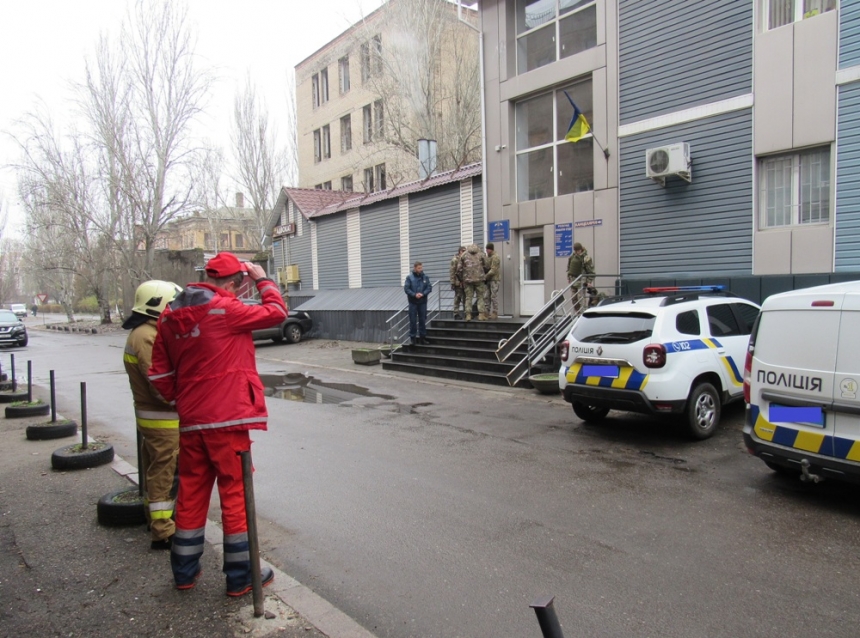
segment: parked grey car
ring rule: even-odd
[[[253,331],[252,337],[255,341],[270,339],[275,342],[280,342],[284,340],[290,343],[298,343],[312,328],[313,324],[310,316],[307,312],[299,311],[289,310],[287,319],[280,324],[271,328]],[[258,305],[261,301],[254,299],[243,299],[243,303]]]

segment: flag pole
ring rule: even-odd
[[[593,129],[592,132],[592,138],[603,152],[604,156],[608,159],[610,155],[610,152],[602,145],[601,144],[594,134]]]

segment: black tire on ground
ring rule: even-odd
[[[94,443],[86,450],[74,451],[80,444],[71,445],[56,450],[52,455],[51,460],[52,468],[57,470],[85,469],[102,465],[111,462],[114,457],[114,449],[110,444],[98,443]]]
[[[72,420],[64,420],[53,423],[49,422],[31,425],[26,428],[26,438],[29,440],[48,440],[72,436],[77,433],[77,423]]]
[[[15,391],[0,392],[0,403],[10,403],[27,400],[28,394],[26,390],[21,390],[19,389]]]
[[[299,343],[302,337],[302,332],[301,327],[297,324],[288,324],[284,329],[284,336],[288,342],[292,344]]]
[[[139,489],[135,486],[108,493],[101,497],[97,504],[97,516],[99,524],[106,526],[128,526],[145,524],[146,522],[143,500],[139,493]]]
[[[23,347],[27,346],[28,342],[28,337],[26,334],[23,339],[19,339],[17,343],[18,347]]]
[[[780,475],[793,478],[797,478],[801,473],[800,469],[796,470],[770,461],[764,461],[765,465],[770,469],[776,473]]]
[[[609,408],[604,408],[588,405],[580,402],[574,401],[572,405],[574,413],[582,420],[589,423],[597,423],[605,419],[609,412]]]
[[[38,416],[46,415],[50,413],[50,405],[46,403],[42,403],[35,405],[8,405],[5,409],[5,418],[14,418]]]
[[[703,382],[694,387],[688,399],[685,416],[687,429],[691,437],[696,440],[703,440],[711,437],[715,432],[720,420],[721,406],[719,395],[711,383]]]

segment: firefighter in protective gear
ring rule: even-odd
[[[126,342],[123,360],[133,395],[136,423],[141,440],[139,471],[143,484],[144,510],[151,530],[151,549],[169,549],[175,529],[173,517],[174,504],[171,494],[175,474],[179,443],[178,416],[174,408],[166,403],[153,388],[147,377],[157,330],[157,319],[164,308],[182,290],[177,285],[166,281],[151,280],[143,283],[137,288],[131,315],[123,324],[123,328],[131,331]]]
[[[287,318],[287,310],[278,288],[261,267],[249,262],[241,263],[231,252],[221,252],[206,264],[206,282],[190,284],[165,310],[160,317],[149,379],[165,399],[175,402],[180,421],[179,486],[175,514],[176,530],[171,551],[171,563],[176,589],[193,589],[201,572],[200,560],[204,547],[206,523],[212,489],[217,479],[222,513],[223,541],[223,570],[226,576],[227,596],[240,596],[251,591],[251,564],[240,452],[251,450],[250,429],[266,430],[267,414],[263,385],[257,372],[252,331],[276,326]],[[246,274],[256,285],[262,304],[246,306],[234,294],[243,288]],[[274,581],[274,572],[265,567],[261,573],[264,586]]]

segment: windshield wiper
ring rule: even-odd
[[[652,330],[641,330],[630,332],[614,332],[592,335],[580,340],[582,343],[594,343],[601,342],[605,343],[609,342],[622,343],[634,342],[649,336],[652,334]]]

